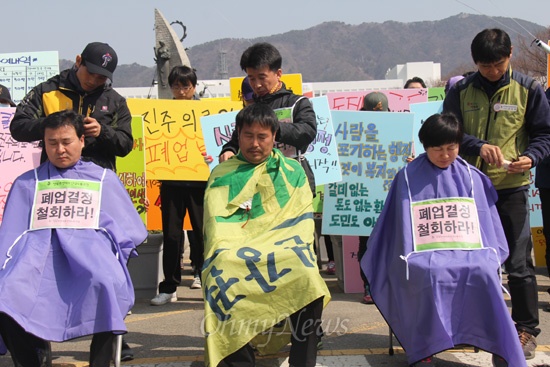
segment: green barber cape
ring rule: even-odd
[[[312,203],[312,194],[303,169],[297,161],[286,157],[275,148],[269,158],[259,165],[250,164],[239,154],[217,166],[213,171],[206,190],[204,208],[205,250],[205,261],[202,273],[205,307],[204,327],[206,336],[205,361],[206,366],[217,366],[220,361],[254,339],[259,351],[273,351],[289,342],[289,333],[267,337],[261,334],[316,299],[323,297],[325,305],[330,301],[330,293],[318,270],[314,246],[314,227]]]

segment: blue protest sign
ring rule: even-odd
[[[391,183],[399,169],[405,166],[407,157],[411,154],[413,121],[414,116],[410,113],[331,111],[335,128],[335,134],[342,173],[342,182],[325,185],[322,234],[351,235],[369,236],[383,207]]]

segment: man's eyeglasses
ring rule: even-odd
[[[171,90],[179,92],[182,91],[186,92],[190,90],[193,87],[191,86],[187,86],[183,87],[179,86],[173,86],[172,85]]]

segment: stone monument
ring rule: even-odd
[[[157,8],[155,10],[155,45],[154,49],[155,57],[155,61],[157,66],[158,96],[159,99],[171,99],[173,98],[168,81],[168,76],[172,67],[185,65],[191,67],[189,59],[182,44],[182,42],[185,37],[185,27],[180,21],[174,22],[181,25],[184,30],[184,35],[180,40],[171,25]]]

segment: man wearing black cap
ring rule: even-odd
[[[82,157],[90,160],[98,165],[108,169],[116,170],[116,156],[124,157],[133,149],[133,139],[131,127],[131,115],[125,99],[112,89],[108,80],[112,81],[118,58],[115,50],[106,43],[94,42],[88,44],[80,55],[76,55],[76,62],[72,68],[66,70],[33,88],[18,105],[10,126],[11,135],[16,141],[30,142],[42,139],[43,133],[41,126],[45,118],[52,113],[67,109],[71,109],[84,116],[84,124],[85,145],[82,151]],[[123,340],[121,361],[133,360],[133,353],[127,343]],[[41,163],[47,159],[45,149],[42,151]]]
[[[16,106],[14,102],[12,101],[10,93],[8,88],[1,84],[0,85],[0,107],[14,107]]]
[[[106,43],[94,42],[87,45],[81,54],[76,56],[76,61],[73,67],[34,87],[25,97],[18,106],[10,126],[10,131],[13,138],[18,141],[30,142],[40,140],[42,136],[41,125],[47,115],[65,109],[72,109],[85,117],[85,146],[82,156],[103,167],[115,170],[115,156],[125,156],[132,150],[133,142],[131,127],[131,115],[124,98],[112,89],[108,80],[113,80],[113,73],[116,68],[118,60],[116,52]],[[47,159],[43,151],[41,162]]]

